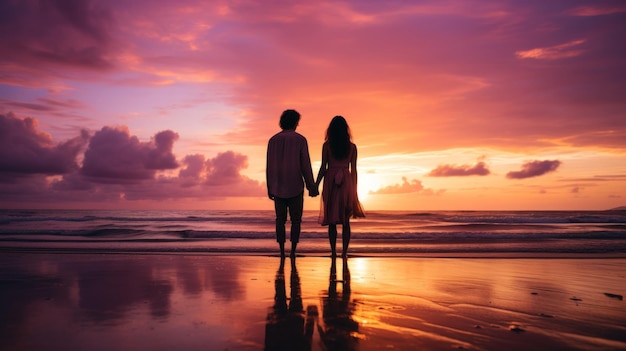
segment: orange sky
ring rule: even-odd
[[[621,1],[535,1],[506,3],[499,1],[311,1],[305,2],[205,1],[46,1],[34,2],[8,1],[0,5],[0,52],[0,208],[146,208],[271,209],[264,183],[266,141],[278,130],[278,118],[284,109],[295,108],[303,115],[298,131],[308,138],[315,174],[319,165],[325,129],[334,115],[346,116],[359,151],[359,192],[366,210],[393,210],[606,209],[626,205],[626,50],[622,42],[626,32],[626,7]],[[307,209],[318,209],[320,198],[304,200]]]

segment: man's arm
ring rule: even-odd
[[[309,191],[309,195],[313,197],[319,195],[313,176],[312,169],[308,147],[308,144],[305,138],[303,138],[303,145],[302,145],[300,158],[301,164],[301,171],[305,181],[306,187]]]
[[[271,175],[272,169],[271,171],[272,163],[270,162],[271,154],[270,150],[271,148],[271,140],[268,144],[266,156],[266,185],[269,199],[274,200],[275,196],[271,194],[270,187],[270,180],[273,175],[272,173]]]

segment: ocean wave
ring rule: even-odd
[[[588,231],[570,231],[566,232],[548,231],[521,232],[467,231],[454,231],[450,230],[441,232],[419,231],[384,233],[380,232],[352,232],[353,240],[385,241],[392,243],[396,241],[449,242],[471,242],[504,241],[515,242],[545,240],[571,240],[600,239],[604,240],[621,239],[626,240],[626,231],[612,231],[608,230]],[[123,241],[143,239],[154,240],[200,240],[223,239],[275,239],[275,233],[270,231],[224,231],[202,230],[178,230],[158,232],[147,231],[142,229],[120,228],[102,228],[91,230],[42,230],[0,231],[0,241],[8,241],[16,239],[25,240],[39,240],[43,235],[52,241],[55,236],[64,241],[68,236],[78,239],[91,240],[101,238]],[[306,231],[301,233],[301,240],[316,239],[326,240],[328,235],[325,231]]]
[[[128,217],[120,216],[116,217],[110,216],[79,216],[75,217],[55,216],[25,217],[14,217],[8,216],[0,219],[0,225],[22,222],[95,222],[99,221],[110,222],[188,222],[228,222],[245,221],[249,223],[266,222],[266,218],[256,217],[198,217],[194,216],[182,217],[156,217],[152,218],[148,217]]]
[[[558,216],[541,216],[533,215],[521,216],[517,215],[507,216],[452,216],[444,218],[439,219],[446,222],[463,223],[477,223],[508,224],[579,224],[588,223],[592,224],[603,223],[626,223],[626,216],[620,215],[609,215],[604,214],[600,215],[580,215]]]
[[[352,227],[352,242],[372,249],[392,252],[399,248],[418,247],[422,250],[435,249],[443,245],[459,251],[471,246],[479,250],[482,244],[493,248],[503,246],[502,250],[524,250],[531,246],[540,250],[543,245],[554,250],[575,248],[581,250],[588,246],[590,250],[624,251],[626,240],[626,212],[606,211],[446,211],[410,212],[374,211],[368,213],[366,218],[354,221]],[[274,211],[74,211],[52,210],[40,211],[0,210],[0,248],[15,245],[65,245],[72,242],[88,247],[98,247],[104,243],[123,246],[127,243],[146,243],[182,249],[188,246],[210,248],[215,246],[251,249],[275,246]],[[305,211],[302,226],[301,242],[325,248],[328,244],[327,228],[317,224],[317,211]]]
[[[44,222],[100,222],[123,223],[134,222],[175,223],[203,223],[220,222],[233,224],[240,223],[259,224],[273,221],[273,211],[267,211],[108,211],[28,211],[0,210],[0,226],[13,223]],[[357,221],[361,223],[379,222],[398,223],[464,223],[471,224],[475,223],[510,224],[557,224],[580,223],[626,223],[626,212],[622,211],[452,211],[430,212],[409,212],[373,211],[367,213],[367,217]],[[304,220],[316,222],[317,217],[317,211],[305,211]]]

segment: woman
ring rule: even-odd
[[[322,162],[316,182],[317,188],[324,178],[324,182],[319,220],[320,224],[329,226],[328,230],[332,256],[336,257],[337,224],[342,224],[342,240],[343,244],[342,257],[346,258],[351,235],[350,222],[350,217],[356,218],[365,216],[357,195],[357,146],[351,142],[351,137],[347,121],[341,116],[335,116],[331,121],[326,133],[326,137],[322,152]]]

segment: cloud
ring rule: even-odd
[[[518,58],[523,59],[539,59],[554,60],[558,59],[575,57],[581,55],[584,51],[579,47],[586,42],[581,39],[549,47],[538,48],[522,51],[518,51],[515,53]]]
[[[569,13],[575,16],[602,16],[606,15],[617,14],[626,12],[626,5],[620,5],[616,4],[608,5],[601,4],[596,6],[592,5],[588,6],[582,6],[572,9]]]
[[[595,175],[591,177],[577,178],[567,178],[557,180],[560,182],[591,182],[595,183],[610,182],[622,182],[626,180],[626,175],[612,175],[606,174],[608,175]]]
[[[55,145],[50,134],[37,130],[38,122],[35,118],[20,119],[12,113],[7,114],[0,114],[0,172],[6,177],[18,176],[20,174],[36,174],[57,175],[69,173],[79,168],[76,161],[78,155],[84,148],[88,139],[88,133],[84,130],[79,136]]]
[[[484,162],[479,162],[473,166],[467,165],[463,165],[459,166],[455,165],[448,165],[446,164],[438,166],[427,175],[437,177],[462,176],[468,176],[477,175],[482,176],[489,175],[490,171]]]
[[[231,151],[218,154],[215,158],[207,161],[207,166],[208,174],[206,183],[209,185],[220,185],[229,184],[240,181],[241,179],[240,171],[247,167],[247,158],[245,155],[237,154]]]
[[[200,154],[195,154],[193,155],[187,155],[182,161],[183,168],[179,172],[179,178],[183,181],[182,186],[186,187],[189,186],[193,186],[199,184],[205,173],[206,166],[205,163],[205,157]]]
[[[66,100],[62,100],[50,98],[38,98],[36,102],[26,102],[3,99],[0,99],[0,106],[1,106],[13,111],[18,110],[25,110],[31,112],[42,112],[62,114],[64,111],[84,108],[84,104],[77,100],[72,99]]]
[[[175,157],[172,153],[173,144],[179,135],[169,130],[157,133],[151,142],[140,142],[136,136],[131,136],[127,127],[104,127],[91,138],[84,159],[81,174],[88,177],[97,182],[118,182],[123,183],[154,178],[156,171],[174,169],[178,167]]]
[[[561,162],[557,160],[546,160],[544,161],[532,161],[526,162],[522,165],[522,169],[519,171],[512,171],[507,173],[506,177],[510,179],[522,179],[540,176],[550,172],[555,171],[560,166]]]
[[[181,162],[182,166],[177,177],[160,176],[153,179],[145,180],[136,183],[120,184],[116,188],[108,184],[99,185],[100,188],[109,188],[125,200],[137,200],[192,199],[212,201],[232,197],[266,197],[265,185],[244,175],[240,172],[247,167],[247,156],[231,151],[227,151],[218,154],[212,159],[199,154],[185,156]]]
[[[267,194],[264,185],[255,180],[241,174],[241,171],[248,167],[248,159],[246,155],[240,154],[233,151],[227,151],[218,154],[213,158],[206,159],[202,154],[187,155],[182,162],[183,166],[179,172],[178,177],[180,186],[184,188],[194,187],[198,186],[214,196],[263,196]]]
[[[384,187],[374,191],[368,192],[371,194],[400,194],[409,193],[420,192],[424,190],[424,186],[422,184],[420,180],[415,179],[408,181],[406,177],[402,177],[402,184],[396,184]]]
[[[155,148],[151,149],[148,153],[145,164],[147,169],[161,170],[178,168],[178,164],[175,157],[172,153],[173,143],[180,138],[178,134],[170,130],[166,130],[155,134],[154,141]]]
[[[0,64],[11,68],[0,74],[0,82],[25,86],[36,85],[37,78],[27,76],[35,74],[39,81],[46,80],[52,76],[67,77],[67,72],[59,73],[55,69],[67,67],[99,71],[113,68],[111,49],[113,47],[110,34],[113,26],[113,17],[108,8],[102,6],[102,2],[87,0],[41,0],[37,1],[0,1],[0,49],[2,53]]]
[[[252,176],[261,179],[262,155],[269,135],[276,131],[280,110],[295,106],[304,116],[299,130],[309,138],[313,159],[317,159],[329,117],[339,113],[348,117],[362,157],[468,148],[531,152],[534,147],[614,148],[619,153],[626,145],[624,127],[624,45],[618,45],[626,24],[621,4],[601,1],[588,4],[565,2],[477,2],[452,4],[445,2],[317,2],[305,4],[298,2],[207,2],[67,0],[0,1],[0,112],[11,110],[37,117],[55,138],[69,139],[78,126],[96,132],[104,125],[128,124],[144,142],[157,131],[170,129],[193,139],[175,143],[189,149],[167,159],[167,145],[160,150],[154,140],[152,158],[142,155],[143,168],[122,176],[139,176],[131,185],[109,177],[110,186],[75,173],[62,173],[67,186],[82,194],[121,194],[138,197],[155,195],[154,186],[176,189],[175,194],[212,198],[221,193],[245,194],[235,186],[221,185],[229,178],[221,174],[247,174],[239,158],[232,156],[230,170],[216,164],[210,174],[206,162],[220,152],[246,150]],[[169,115],[152,120],[154,131],[145,132],[145,120],[164,109]],[[157,168],[178,160],[180,167],[162,171]],[[443,173],[464,167],[462,162]],[[79,151],[77,159],[80,167],[83,158]],[[381,178],[389,175],[380,168]],[[470,160],[469,169],[479,161]],[[59,176],[47,179],[59,182]]]
[[[174,143],[180,138],[176,132],[168,130],[157,133],[147,142],[140,141],[137,136],[132,135],[127,126],[103,127],[91,137],[85,130],[77,137],[55,144],[50,135],[37,129],[37,121],[32,118],[19,119],[12,114],[0,115],[0,191],[3,203],[19,203],[56,204],[74,202],[100,202],[119,203],[124,201],[145,200],[157,201],[185,199],[205,200],[209,201],[233,197],[265,197],[266,193],[265,185],[244,175],[242,171],[248,167],[248,157],[231,150],[219,153],[212,159],[200,154],[187,155],[179,162],[173,152]],[[82,158],[82,167],[77,163]]]

